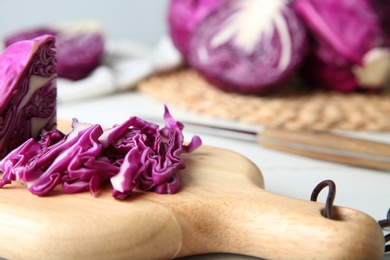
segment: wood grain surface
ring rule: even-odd
[[[175,195],[162,195],[136,190],[130,198],[124,201],[117,201],[111,195],[111,190],[109,185],[99,193],[97,197],[92,197],[88,192],[70,195],[62,194],[59,190],[49,197],[38,197],[29,193],[23,183],[16,182],[0,190],[0,257],[8,259],[171,259],[189,255],[214,252],[227,252],[250,255],[270,259],[380,259],[383,253],[384,243],[382,231],[376,221],[364,213],[341,207],[335,207],[335,220],[327,219],[320,214],[324,204],[281,196],[264,190],[264,181],[260,170],[248,159],[232,151],[208,146],[204,146],[191,154],[183,155],[187,167],[181,171],[182,189]]]

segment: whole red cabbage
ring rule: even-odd
[[[191,35],[199,22],[210,13],[214,11],[218,5],[223,1],[220,0],[170,0],[168,8],[168,21],[169,31],[172,41],[174,45],[179,51],[182,55],[184,59],[187,59],[189,46],[189,40]]]
[[[56,126],[56,64],[55,37],[48,35],[44,35],[31,40],[21,41],[11,45],[2,52],[0,58],[0,159],[17,147],[30,138],[38,138],[42,130],[50,131]]]
[[[65,78],[72,80],[78,80],[87,77],[94,69],[100,65],[104,52],[105,37],[102,29],[98,26],[89,24],[77,26],[72,24],[72,25],[59,27],[51,26],[45,26],[19,31],[10,35],[5,38],[5,46],[8,46],[18,41],[23,40],[31,39],[43,34],[50,34],[56,36],[57,58],[57,69],[58,77]]]
[[[305,28],[288,1],[282,0],[226,0],[212,13],[200,21],[191,35],[188,63],[211,83],[222,90],[246,94],[263,94],[276,90],[293,75],[301,64],[306,54],[308,45]]]
[[[73,193],[88,190],[94,195],[102,185],[111,182],[113,189],[113,196],[117,199],[124,199],[130,196],[133,189],[152,190],[158,193],[172,194],[178,192],[180,185],[179,170],[185,167],[184,163],[180,156],[183,153],[189,153],[201,145],[201,139],[195,135],[188,145],[183,144],[184,140],[182,132],[183,125],[173,119],[166,106],[164,117],[166,125],[161,129],[155,124],[133,116],[121,124],[104,131],[100,125],[83,124],[74,119],[72,132],[66,135],[56,130],[44,133],[39,141],[30,139],[8,154],[0,163],[0,170],[4,173],[0,182],[0,188],[18,179],[26,182],[29,190],[35,195],[44,196],[50,194],[57,185],[62,185],[64,193]]]
[[[380,88],[390,80],[390,30],[386,26],[385,20],[389,21],[384,9],[385,2],[381,0],[357,0],[353,1],[347,0],[295,0],[294,8],[304,22],[313,37],[312,50],[302,74],[314,84],[332,90],[347,92],[353,91],[359,88]]]

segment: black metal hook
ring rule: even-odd
[[[336,194],[336,187],[335,183],[331,180],[325,180],[321,182],[313,189],[311,196],[311,201],[317,201],[318,196],[319,194],[324,188],[329,187],[328,195],[326,201],[325,207],[325,211],[323,212],[324,216],[330,219],[333,219],[333,205]],[[382,229],[385,229],[386,227],[390,227],[390,208],[387,213],[387,218],[382,220],[378,221],[378,223]],[[384,236],[385,245],[384,252],[390,252],[390,233],[388,233],[388,234]]]
[[[336,187],[335,183],[331,180],[325,180],[321,182],[313,189],[311,196],[311,201],[317,201],[318,196],[319,194],[324,188],[329,187],[328,195],[326,201],[324,216],[330,219],[333,219],[333,204],[336,194]]]
[[[387,213],[387,218],[383,220],[378,221],[378,223],[381,227],[383,229],[387,227],[390,227],[390,208]],[[390,241],[390,233],[386,235],[385,234],[384,240],[385,238],[385,247],[384,251],[386,252],[390,252],[390,244],[386,244]]]
[[[387,218],[383,220],[378,221],[379,225],[383,228],[388,227],[390,226],[390,208],[387,213]]]

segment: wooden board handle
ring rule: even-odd
[[[261,132],[259,143],[266,147],[313,158],[356,166],[376,169],[381,170],[390,170],[390,145],[383,143],[343,136],[321,131],[306,132],[276,129],[268,128]]]
[[[93,203],[88,207],[80,210],[83,214],[63,213],[63,204],[56,206],[54,197],[48,204],[52,206],[24,222],[16,218],[1,227],[2,235],[0,256],[10,259],[165,259],[172,259],[192,255],[219,252],[235,253],[260,257],[266,259],[365,259],[380,260],[383,254],[384,244],[383,233],[376,221],[363,213],[350,209],[338,207],[334,208],[335,221],[325,218],[320,214],[324,206],[320,203],[294,199],[270,193],[256,187],[242,191],[242,197],[206,193],[202,196],[184,198],[180,194],[162,197],[168,201],[161,203],[161,195],[141,193],[136,194],[133,202],[110,202],[108,197],[103,203]],[[14,211],[14,208],[4,207],[3,212]],[[85,200],[89,198],[80,194],[77,199]],[[15,248],[15,239],[18,239],[20,249]],[[69,196],[61,202],[74,201]],[[103,210],[108,207],[111,211]]]
[[[215,252],[224,252],[237,253],[261,257],[267,259],[381,259],[384,247],[383,234],[377,222],[363,213],[350,209],[339,207],[334,207],[334,220],[328,219],[320,214],[325,205],[319,203],[295,199],[273,194],[256,188],[243,191],[243,198],[227,198],[213,201],[205,199],[203,203],[199,201],[199,206],[195,212],[177,208],[174,215],[181,216],[179,221],[183,235],[183,246],[178,256]]]

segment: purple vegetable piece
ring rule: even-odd
[[[18,42],[6,48],[0,56],[0,119],[0,159],[7,155],[10,151],[14,149],[30,138],[38,138],[42,130],[50,131],[56,127],[56,73],[55,40],[53,36],[48,35],[44,35],[31,40]]]
[[[63,189],[64,193],[75,193],[87,190],[89,190],[92,195],[96,195],[100,187],[108,183],[110,178],[114,176],[119,170],[118,166],[114,164],[107,157],[101,156],[103,157],[92,158],[86,159],[79,171],[73,171],[71,177],[69,174],[63,176],[62,181]]]
[[[114,189],[113,196],[117,199],[124,199],[131,195],[133,189],[153,190],[158,193],[176,193],[181,185],[177,171],[185,167],[180,155],[184,153],[189,153],[201,145],[201,139],[195,135],[189,145],[184,145],[182,133],[183,125],[172,118],[166,106],[164,117],[167,125],[160,130],[156,124],[148,122],[137,117],[132,117],[123,123],[105,131],[98,125],[83,124],[74,119],[72,132],[66,135],[56,130],[44,133],[38,142],[31,138],[7,155],[0,163],[0,169],[3,173],[0,183],[0,188],[18,179],[26,182],[29,190],[35,195],[44,196],[49,194],[57,185],[62,184],[64,193],[74,193],[89,190],[93,196],[103,184],[111,183]]]
[[[58,51],[57,57],[58,61],[58,69],[59,77],[66,78],[72,80],[79,80],[86,77],[96,68],[100,65],[104,52],[104,35],[100,32],[96,31],[90,32],[66,33],[65,31],[57,34],[58,43],[57,47]]]
[[[9,36],[5,38],[4,43],[5,46],[8,46],[14,43],[19,41],[30,40],[35,38],[46,34],[55,36],[57,33],[57,31],[53,29],[45,27],[39,27],[32,30],[25,31],[18,33],[9,35]]]
[[[390,18],[389,20],[390,12],[390,1],[386,0],[373,0],[373,4],[374,10],[377,13],[379,22],[382,30],[384,31],[384,35],[386,36],[384,39],[385,43],[384,44],[385,46],[389,46],[390,42],[390,36],[389,38],[390,32]]]
[[[126,129],[119,126],[115,128],[120,128],[124,131],[109,130],[114,133],[119,137],[113,139],[122,140],[118,143],[112,143],[118,150],[126,144],[129,150],[124,157],[119,170],[118,174],[111,178],[111,183],[114,189],[114,197],[118,199],[123,199],[129,196],[134,188],[139,188],[143,190],[153,190],[158,193],[172,194],[178,192],[180,185],[178,170],[184,168],[184,163],[180,157],[181,153],[189,153],[201,145],[201,139],[195,135],[188,145],[184,145],[182,133],[183,125],[172,118],[166,106],[164,117],[166,124],[162,129],[158,129],[157,125],[149,123],[137,118],[131,118],[125,124],[131,124],[133,127]]]
[[[381,7],[385,2],[381,0],[359,0],[355,1],[343,0],[295,0],[294,5],[295,10],[305,23],[313,37],[313,47],[302,74],[314,84],[330,90],[349,92],[362,88],[379,88],[388,83],[390,76],[390,30],[385,28],[385,21],[389,18],[385,16]]]
[[[216,8],[223,1],[217,0],[172,0],[169,2],[168,13],[168,18],[169,32],[173,43],[182,55],[184,59],[187,59],[189,46],[190,36],[195,29],[198,23],[208,15],[213,12]]]
[[[98,156],[101,151],[101,145],[98,141],[98,137],[104,132],[100,125],[81,124],[74,120],[73,125],[73,131],[69,134],[65,136],[56,130],[47,133],[43,135],[41,140],[37,141],[30,139],[7,155],[0,163],[0,169],[4,174],[2,178],[3,183],[6,184],[11,180],[19,179],[26,183],[29,190],[35,195],[44,196],[48,194],[59,184],[65,179],[67,183],[72,183],[76,179],[80,179],[84,180],[89,178],[83,178],[85,174],[90,174],[84,164],[89,160]],[[26,149],[29,151],[26,156]]]
[[[57,58],[57,69],[58,77],[74,80],[79,80],[88,76],[94,69],[100,65],[104,52],[105,37],[102,30],[98,26],[94,25],[93,26],[87,25],[85,27],[74,27],[70,25],[56,28],[58,27],[40,27],[22,31],[20,31],[8,36],[5,40],[5,45],[7,46],[18,41],[30,39],[39,35],[46,34],[50,34],[56,36]]]
[[[284,0],[269,1],[263,0],[227,0],[210,15],[200,22],[191,37],[189,57],[189,64],[207,79],[211,83],[224,91],[246,94],[266,94],[280,88],[282,84],[293,75],[302,62],[307,51],[307,39],[306,30],[289,3]]]

